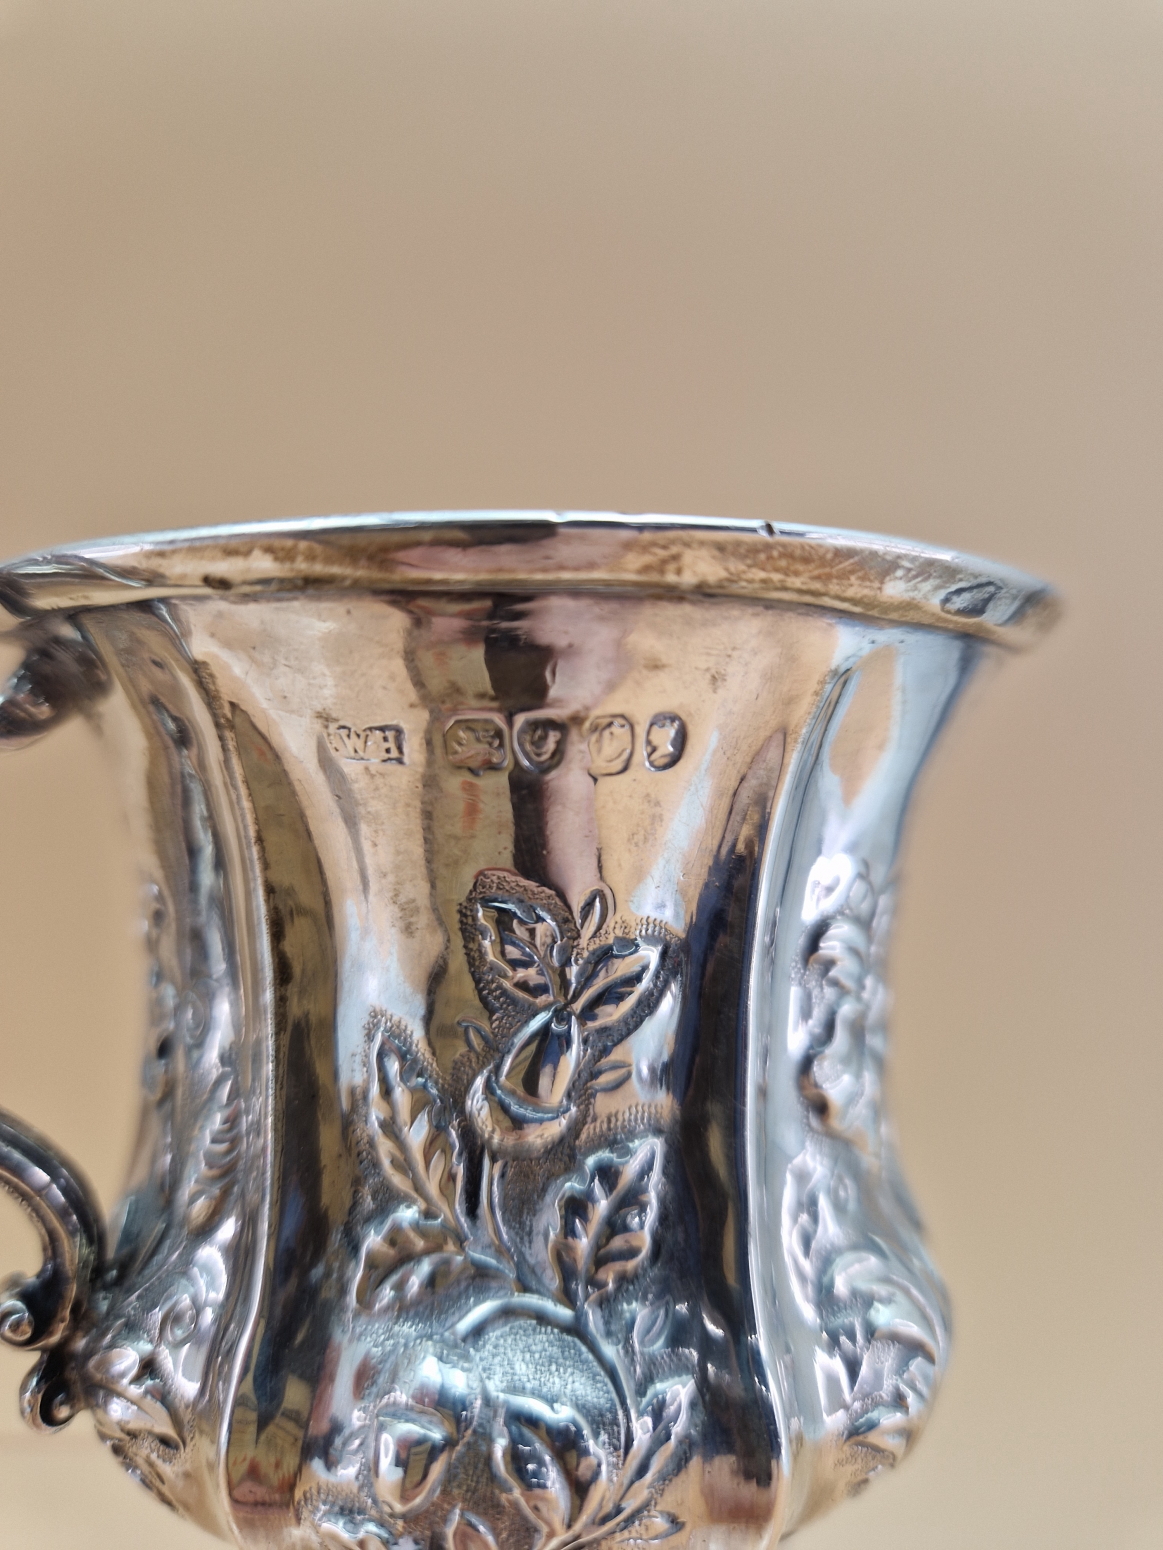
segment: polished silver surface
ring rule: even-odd
[[[900,1459],[924,1423],[948,1353],[948,1307],[896,1162],[883,1100],[887,997],[884,970],[901,825],[914,780],[951,705],[983,656],[1028,639],[1053,610],[1045,588],[1001,568],[858,535],[677,519],[496,514],[336,521],[131,539],[0,568],[0,591],[28,652],[0,703],[0,742],[23,742],[77,708],[94,717],[121,774],[138,859],[150,965],[144,1114],[131,1176],[105,1243],[86,1185],[38,1139],[0,1115],[0,1177],[42,1224],[45,1268],[0,1297],[0,1336],[43,1350],[24,1404],[35,1425],[58,1426],[84,1405],[119,1458],[160,1498],[225,1539],[253,1547],[551,1550],[592,1545],[771,1543]]]

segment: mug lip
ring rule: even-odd
[[[1021,648],[1037,639],[1059,614],[1058,598],[1048,585],[1009,566],[914,541],[860,531],[762,519],[548,510],[450,510],[313,517],[139,533],[59,546],[0,565],[0,630],[21,629],[42,616],[170,598],[285,596],[315,591],[507,593],[521,595],[556,591],[728,597],[808,605],[890,622],[925,625]]]

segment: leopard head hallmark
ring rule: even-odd
[[[258,1550],[572,1550],[591,1545],[766,1546],[900,1461],[924,1426],[948,1355],[948,1307],[897,1164],[884,1107],[888,948],[901,826],[916,772],[980,659],[1031,640],[1053,612],[1044,588],[1004,568],[882,539],[705,519],[511,514],[337,519],[119,540],[0,567],[0,601],[26,657],[0,698],[0,743],[24,743],[75,710],[90,716],[123,775],[141,880],[148,980],[142,1128],[122,1200],[106,1225],[82,1176],[42,1138],[0,1113],[0,1180],[35,1216],[47,1248],[42,1270],[0,1290],[0,1338],[39,1353],[22,1398],[31,1425],[54,1430],[86,1408],[123,1465],[162,1501],[226,1541]]]

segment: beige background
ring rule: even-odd
[[[1163,491],[1163,7],[1146,0],[0,0],[0,551],[124,530],[365,508],[562,505],[738,514],[869,527],[983,551],[1060,582],[1070,613],[1054,639],[980,689],[947,740],[917,805],[896,958],[896,1100],[906,1159],[957,1303],[956,1360],[930,1432],[902,1471],[800,1538],[805,1550],[1145,1549],[1163,1545],[1160,1042],[1160,496]],[[130,1136],[141,1003],[128,878],[111,783],[84,728],[73,725],[0,769],[0,1100],[67,1142],[111,1200]],[[13,1397],[23,1361],[0,1361],[0,1550],[160,1550],[204,1543],[122,1479],[83,1419],[57,1440],[22,1434]],[[29,1263],[32,1236],[2,1204],[0,1264]]]

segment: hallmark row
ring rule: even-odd
[[[443,750],[451,766],[477,773],[507,771],[513,759],[530,774],[545,775],[557,769],[564,760],[572,729],[564,719],[532,711],[511,718],[489,711],[451,715],[444,726]],[[327,741],[334,755],[346,761],[398,765],[408,763],[405,730],[394,723],[359,728],[335,721],[327,729]],[[625,773],[633,761],[637,739],[634,723],[628,716],[614,714],[595,717],[583,728],[590,775],[597,778]],[[684,720],[673,712],[659,712],[652,716],[642,732],[641,753],[645,768],[658,773],[673,768],[683,756],[687,735]]]

